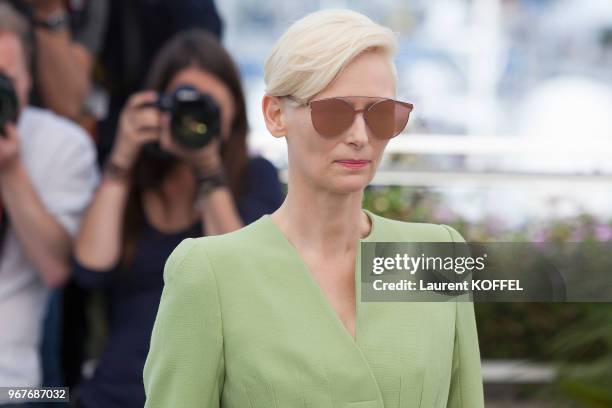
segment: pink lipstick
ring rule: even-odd
[[[336,162],[344,166],[345,167],[352,169],[359,169],[364,167],[370,163],[370,161],[368,160],[337,160]]]

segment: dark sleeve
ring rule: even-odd
[[[79,286],[85,289],[91,289],[108,287],[112,280],[112,278],[118,268],[114,267],[106,270],[95,270],[87,268],[78,262],[73,255],[71,258],[71,267],[73,275],[73,278]]]
[[[269,161],[262,157],[251,158],[247,167],[246,180],[246,184],[242,194],[238,201],[238,211],[246,225],[258,219],[263,215],[273,213],[282,203],[284,199],[284,194],[276,167]]]
[[[183,30],[193,28],[200,28],[205,29],[216,35],[217,38],[221,38],[223,28],[223,24],[215,6],[214,1],[210,0],[187,0],[177,1],[173,0],[170,4],[169,12],[175,15],[173,20],[177,25],[177,30]]]
[[[83,45],[93,56],[97,55],[101,48],[104,34],[106,29],[108,13],[108,0],[95,0],[86,2],[86,7],[84,20],[72,28],[72,35],[75,41]]]

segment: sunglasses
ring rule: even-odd
[[[376,138],[383,139],[389,139],[400,134],[407,124],[410,114],[413,108],[413,104],[386,98],[362,96],[349,96],[345,97],[334,97],[310,101],[306,105],[310,108],[312,124],[316,131],[324,137],[334,137],[340,135],[349,129],[358,113],[362,113],[366,124]],[[355,109],[351,102],[357,100],[373,101],[361,109]],[[290,96],[290,99],[296,100]]]

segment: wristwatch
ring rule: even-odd
[[[217,171],[211,174],[204,174],[196,172],[195,175],[198,186],[197,191],[197,195],[199,199],[207,195],[216,188],[225,186],[227,185],[227,181],[224,170],[220,167]]]
[[[103,172],[104,176],[112,180],[118,180],[125,181],[129,180],[130,171],[116,164],[111,160],[107,160],[104,165]]]
[[[60,31],[67,27],[69,23],[69,15],[63,10],[59,10],[55,12],[43,19],[37,18],[34,19],[34,23],[35,27],[43,28],[47,30],[55,32]]]

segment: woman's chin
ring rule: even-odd
[[[347,194],[356,192],[363,191],[370,181],[370,179],[364,175],[352,175],[348,176],[344,175],[336,178],[333,182],[331,188],[334,192]]]

